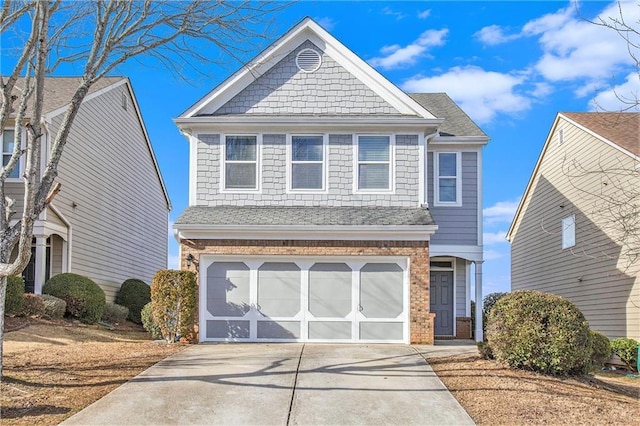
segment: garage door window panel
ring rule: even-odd
[[[212,338],[219,339],[246,339],[250,337],[250,321],[236,320],[206,320],[206,337],[212,339]]]
[[[352,312],[353,303],[352,300],[352,270],[345,263],[317,263],[309,270],[309,311],[315,318],[344,318]]]
[[[361,269],[360,276],[360,299],[361,313],[367,318],[396,318],[403,313],[403,288],[404,274],[402,268],[396,264],[386,263],[368,263]]]
[[[257,338],[266,339],[299,339],[300,335],[301,323],[298,321],[258,321],[257,326]]]
[[[301,309],[301,275],[300,268],[294,263],[267,262],[263,264],[258,271],[258,309],[261,314],[268,317],[292,317],[298,314]]]
[[[312,340],[352,340],[352,321],[314,321],[308,323],[308,337]]]
[[[216,262],[207,267],[207,310],[212,315],[220,317],[243,317],[250,309],[250,274],[249,267],[245,264],[241,262]]]

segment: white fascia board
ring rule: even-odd
[[[424,118],[436,118],[431,113],[383,76],[310,18],[306,18],[247,64],[182,114],[181,118],[193,117],[206,107],[216,110],[230,100],[277,63],[306,40],[310,40],[343,67],[401,113],[409,115],[414,115]]]
[[[490,139],[488,136],[436,136],[430,140],[430,145],[483,145],[487,145]]]
[[[432,234],[438,229],[438,225],[408,226],[386,226],[382,227],[372,226],[263,226],[229,225],[225,226],[219,225],[173,225],[179,239],[250,239],[257,240],[261,239],[268,240],[372,240],[395,241],[429,241]]]
[[[439,245],[431,244],[429,250],[430,257],[452,256],[465,259],[474,262],[483,262],[483,246],[450,245]]]

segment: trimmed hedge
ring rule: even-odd
[[[159,270],[153,278],[151,289],[153,319],[160,329],[164,338],[170,343],[181,337],[189,339],[193,337],[197,298],[197,286],[195,273],[189,271],[167,270]]]
[[[5,301],[5,314],[18,315],[22,313],[24,300],[25,288],[25,284],[22,276],[11,276],[6,278],[7,282]]]
[[[494,306],[489,315],[487,327],[487,339],[495,358],[508,364],[512,367],[556,375],[579,374],[586,372],[590,365],[591,351],[588,324],[580,310],[571,302],[559,296],[535,291],[517,291],[502,297]]]
[[[636,340],[628,338],[617,338],[611,342],[612,349],[620,358],[627,366],[631,371],[635,370],[637,368],[638,354],[638,343]]]
[[[65,273],[56,275],[47,281],[43,288],[43,293],[52,295],[66,301],[66,315],[88,323],[94,323],[99,321],[104,313],[106,301],[104,291],[94,282],[88,278],[77,274],[69,273]]]
[[[25,316],[41,317],[45,314],[45,309],[44,298],[40,295],[25,293],[23,299],[24,301],[22,313]]]
[[[109,302],[105,306],[104,314],[102,316],[102,320],[108,323],[113,324],[119,324],[124,322],[129,314],[129,309],[125,306]]]
[[[145,283],[138,279],[127,279],[122,283],[116,299],[117,304],[127,307],[129,311],[128,319],[133,322],[141,325],[141,311],[144,306],[151,301],[151,288]]]
[[[155,322],[153,318],[152,303],[150,302],[145,305],[141,311],[141,318],[142,324],[144,329],[150,333],[153,339],[160,339],[163,337],[160,329]]]
[[[602,333],[593,330],[589,330],[589,338],[591,350],[591,367],[594,369],[601,369],[607,361],[611,358],[612,352],[611,344],[609,338]]]
[[[44,316],[51,319],[59,319],[63,318],[66,311],[66,303],[64,300],[48,294],[43,294],[44,310]]]

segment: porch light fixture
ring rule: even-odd
[[[187,267],[189,268],[194,260],[195,259],[193,255],[190,252],[185,258]]]

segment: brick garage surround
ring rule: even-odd
[[[327,241],[305,240],[183,240],[181,242],[181,269],[187,269],[185,258],[188,254],[192,254],[196,260],[196,268],[200,254],[223,255],[312,256],[409,256],[410,274],[410,340],[412,344],[434,344],[434,314],[429,313],[429,243],[425,241]]]

